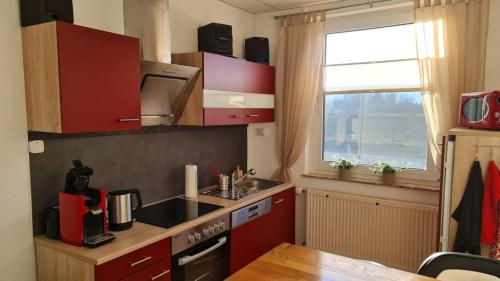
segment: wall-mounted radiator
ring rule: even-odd
[[[391,201],[361,196],[316,190],[307,190],[306,195],[306,246],[349,257],[374,261],[389,266],[412,272],[416,270],[426,257],[437,250],[438,212],[438,208],[433,206]]]

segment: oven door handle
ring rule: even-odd
[[[218,243],[211,247],[201,252],[191,256],[189,255],[187,255],[181,258],[179,258],[178,262],[179,266],[181,266],[191,262],[201,257],[210,253],[224,245],[227,241],[227,238],[225,237],[221,237],[223,238],[218,239]]]

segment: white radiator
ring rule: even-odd
[[[425,258],[437,250],[438,212],[438,208],[433,206],[391,201],[368,197],[316,190],[308,190],[306,194],[306,245],[309,247],[349,257],[374,261],[392,267],[408,271],[414,272]]]

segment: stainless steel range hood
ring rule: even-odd
[[[177,123],[183,112],[193,88],[200,74],[200,68],[170,64],[171,47],[170,26],[167,0],[124,0],[124,10],[125,34],[139,38],[141,43],[141,92],[141,105],[142,125],[147,126]]]
[[[142,126],[148,126],[166,124],[176,124],[183,112],[195,84],[200,74],[200,69],[198,68],[172,64],[168,64],[143,60],[141,63],[141,104]]]

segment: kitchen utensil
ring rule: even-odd
[[[93,173],[92,169],[86,166],[79,160],[73,160],[73,166],[66,175],[65,192],[59,192],[59,214],[60,238],[63,242],[79,246],[96,247],[112,241],[115,237],[106,230],[108,230],[106,222],[107,213],[106,204],[106,191],[104,190],[89,187],[90,177]]]
[[[132,214],[142,207],[142,200],[140,192],[138,189],[131,189],[129,190],[123,190],[113,191],[108,193],[109,226],[109,230],[118,231],[125,230],[131,228],[133,224]],[[132,206],[132,195],[136,196],[137,205],[134,209]]]
[[[229,177],[227,175],[221,174],[220,173],[219,180],[219,190],[225,191],[228,190],[229,186]]]

